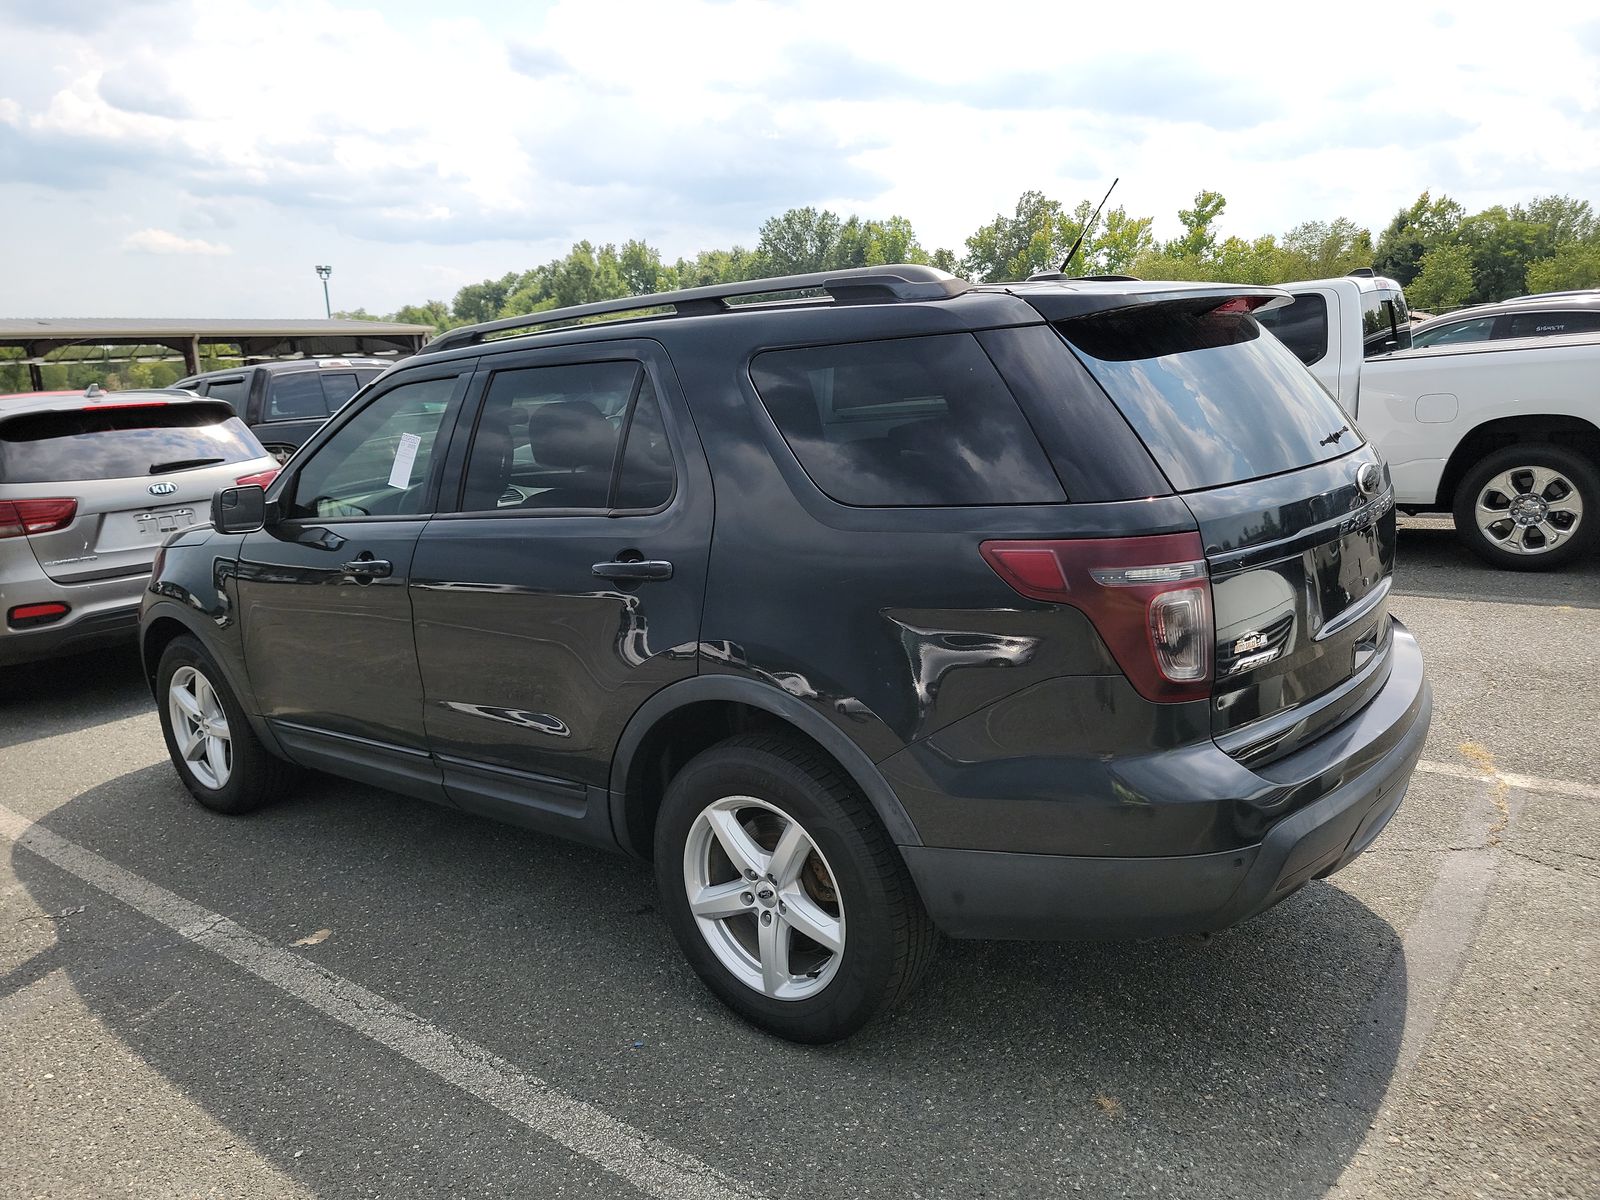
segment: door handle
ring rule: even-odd
[[[343,573],[360,581],[390,577],[393,570],[391,561],[368,558],[360,558],[343,564]]]
[[[614,560],[609,562],[597,563],[592,566],[592,573],[599,578],[620,581],[668,580],[673,576],[673,564],[667,561],[651,560]]]

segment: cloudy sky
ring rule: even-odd
[[[1204,187],[1228,197],[1222,232],[1252,236],[1342,214],[1377,229],[1424,188],[1448,192],[1473,209],[1559,191],[1600,203],[1600,5],[1494,4],[1092,4],[812,2],[399,2],[365,5],[327,0],[0,0],[0,316],[320,316],[315,264],[333,264],[333,306],[383,312],[562,254],[573,241],[646,238],[669,257],[754,240],[761,219],[795,205],[911,218],[926,247],[952,246],[1031,187],[1073,204],[1122,176],[1115,202],[1156,217],[1158,237],[1176,232],[1175,212]]]

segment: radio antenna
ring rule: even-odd
[[[1088,232],[1093,228],[1104,205],[1119,181],[1120,177],[1116,177],[1092,215],[1079,234],[1061,265],[1059,269],[1062,274],[1066,273],[1069,265],[1078,252]]]

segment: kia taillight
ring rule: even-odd
[[[1055,540],[985,541],[980,548],[985,561],[1016,591],[1033,599],[1070,605],[1087,615],[1134,688],[1149,701],[1176,702],[1208,698],[1210,694],[1214,659],[1214,632],[1210,580],[1198,533],[1138,537]]]
[[[248,486],[253,485],[265,488],[274,480],[281,470],[278,466],[263,471],[237,478],[236,486]]]
[[[53,531],[69,525],[75,517],[78,501],[67,498],[0,500],[0,538],[10,538]]]

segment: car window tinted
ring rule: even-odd
[[[627,428],[625,444],[614,504],[618,509],[656,509],[670,501],[674,490],[675,471],[657,396],[647,377],[643,383]]]
[[[286,516],[329,519],[381,515],[409,515],[424,511],[432,453],[456,383],[453,377],[401,385],[375,398],[312,453],[296,472]]]
[[[1413,347],[1423,347],[1433,345],[1482,341],[1490,338],[1494,322],[1494,317],[1484,317],[1475,319],[1436,326],[1413,335]]]
[[[1506,330],[1500,336],[1509,337],[1551,336],[1600,330],[1600,312],[1547,312],[1518,313],[1511,316],[1505,322]]]
[[[807,473],[821,490],[840,503],[863,506],[947,506],[1062,502],[1066,497],[1037,439],[998,373],[972,334],[957,334],[766,352],[752,360],[751,375],[761,401]]]
[[[1362,293],[1363,348],[1365,357],[1369,358],[1408,348],[1413,344],[1410,329],[1410,314],[1403,297],[1390,292],[1369,291]]]
[[[231,404],[237,413],[241,411],[244,398],[244,381],[242,377],[233,378],[212,380],[205,385],[205,393],[208,397],[223,400]]]
[[[359,389],[360,383],[355,373],[324,373],[319,376],[327,411],[331,412],[336,411],[349,401]]]
[[[1213,300],[1156,305],[1062,322],[1058,327],[1146,445],[1176,489],[1190,491],[1281,473],[1345,454],[1363,442],[1347,415],[1278,339],[1264,336],[1255,319],[1245,314],[1217,312]]]
[[[1291,304],[1258,313],[1258,322],[1279,339],[1303,364],[1312,365],[1324,357],[1329,347],[1327,300],[1321,293],[1305,293],[1297,296]]]
[[[612,476],[624,423],[637,391],[642,399],[648,379],[638,363],[628,361],[560,365],[497,372],[491,379],[476,430],[463,493],[464,511],[499,509],[606,509],[609,504]]]
[[[29,414],[0,422],[0,483],[33,483],[138,477],[256,459],[266,454],[250,431],[222,405],[201,403],[167,404],[161,402],[146,406]]]
[[[319,374],[314,371],[300,371],[274,375],[269,379],[265,416],[266,420],[318,419],[328,415],[329,407],[325,399]]]

